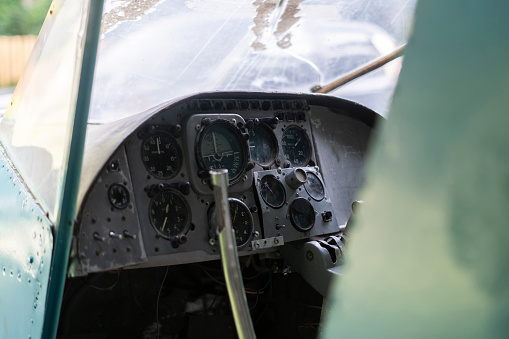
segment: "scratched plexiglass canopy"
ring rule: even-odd
[[[312,86],[325,84],[369,61],[391,52],[405,42],[416,1],[398,0],[322,0],[318,1],[290,0],[207,1],[201,0],[173,1],[155,0],[133,1],[108,0],[105,4],[90,116],[90,121],[98,123],[112,121],[143,111],[168,100],[196,92],[223,90],[309,92]],[[349,98],[362,103],[383,114],[387,109],[398,76],[399,66],[397,62],[331,93],[337,96]]]
[[[369,61],[391,52],[406,41],[416,0],[255,0],[239,1],[205,0],[106,0],[104,7],[88,124],[103,124],[139,113],[178,97],[199,92],[224,91],[310,92],[311,87],[325,84]],[[84,29],[90,0],[53,0],[39,37],[0,126],[0,151],[5,150],[50,218],[56,220],[63,176],[78,87],[81,61],[84,54],[92,52],[83,50]],[[397,61],[340,88],[331,94],[359,102],[382,114],[386,113],[397,80],[399,65]]]

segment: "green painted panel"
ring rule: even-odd
[[[509,3],[504,1],[458,0],[450,1],[426,0],[418,3],[413,36],[409,43],[389,119],[382,127],[370,160],[366,185],[361,194],[365,203],[349,242],[349,261],[343,277],[336,280],[330,297],[331,307],[324,333],[325,338],[499,338],[509,335],[509,181],[509,113],[509,42]]]
[[[63,182],[63,189],[60,201],[60,214],[57,220],[55,234],[55,251],[52,258],[50,277],[48,289],[47,310],[44,321],[43,338],[55,338],[57,334],[59,318],[68,266],[79,186],[88,117],[99,35],[104,0],[95,0],[89,2],[85,32],[83,55],[80,72],[79,83],[72,127],[72,134],[69,141],[69,150]]]
[[[0,295],[0,338],[39,338],[42,332],[49,275],[53,245],[53,239],[51,231],[51,224],[40,207],[35,201],[22,182],[6,157],[0,145]]]

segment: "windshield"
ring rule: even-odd
[[[391,52],[405,42],[416,0],[359,0],[355,1],[309,0],[285,0],[214,1],[192,0],[184,1],[162,0],[129,1],[111,0],[105,4],[89,121],[99,123],[116,120],[141,112],[170,99],[197,92],[223,90],[310,92],[311,87],[329,82],[369,61]],[[396,62],[336,91],[331,94],[360,102],[383,114],[387,109],[397,79],[399,68]]]
[[[257,0],[239,1],[203,0],[107,0],[105,5],[88,123],[105,123],[133,115],[180,96],[207,91],[264,91],[309,92],[311,87],[325,84],[365,63],[390,52],[405,42],[416,0]],[[75,99],[82,53],[83,6],[89,2],[54,0],[22,78],[19,82],[0,126],[0,142],[13,159],[29,186],[52,219],[58,214],[57,208]],[[332,94],[359,102],[382,114],[387,111],[399,71],[397,61],[342,87]]]
[[[63,176],[65,172],[67,149],[70,137],[77,92],[81,60],[83,56],[81,45],[88,1],[74,1],[54,0],[51,6],[35,46],[3,118],[0,122],[0,143],[10,156],[34,195],[53,221],[57,219],[59,202]]]

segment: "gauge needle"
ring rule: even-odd
[[[160,147],[159,146],[160,142],[160,138],[158,136],[157,141],[157,146],[158,154],[160,154]]]
[[[168,203],[165,211],[167,214],[169,210],[169,205]]]
[[[218,154],[216,141],[215,134],[213,131],[212,136],[213,136],[214,152],[216,154]]]
[[[299,138],[297,142],[294,146],[295,148],[301,140],[301,138]]]
[[[270,192],[272,195],[273,196],[275,196],[274,192],[270,189],[269,185],[267,183],[266,187]]]
[[[161,228],[161,232],[162,230],[163,232],[167,221],[167,217],[165,217],[163,224]]]

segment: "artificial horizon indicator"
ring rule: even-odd
[[[219,119],[204,127],[198,136],[196,148],[196,154],[198,163],[202,168],[202,170],[217,169],[227,169],[230,184],[237,182],[245,171],[248,160],[247,142],[245,141],[241,132],[235,125],[226,120]]]

